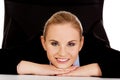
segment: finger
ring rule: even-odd
[[[57,70],[52,71],[57,75],[60,74],[65,74],[70,72],[72,70],[64,69],[59,69]]]
[[[78,66],[72,66],[68,69],[72,71],[78,68]]]
[[[71,67],[64,69],[56,68],[56,70],[55,68],[53,72],[57,75],[58,74],[66,74],[71,72],[72,71],[77,69],[79,67],[77,66],[71,66]]]

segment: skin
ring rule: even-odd
[[[49,76],[47,75],[52,76],[63,74],[68,73],[69,73],[69,72],[74,70],[74,69],[77,67],[73,66],[67,69],[59,69],[52,65],[48,65],[35,63],[34,62],[26,61],[22,60],[17,66],[17,73],[20,75],[30,74],[34,75],[38,75]]]
[[[72,71],[67,73],[59,74],[56,76],[67,76],[80,77],[90,77],[95,76],[99,77],[103,75],[102,74],[98,64],[96,63],[92,63],[84,66],[78,67],[77,67],[73,70]]]
[[[48,33],[50,33],[46,35],[46,37],[45,39],[42,35],[41,38],[42,44],[47,53],[48,58],[52,64],[53,65],[57,67],[58,68],[66,69],[67,68],[71,67],[77,58],[78,54],[81,49],[83,45],[84,38],[83,37],[81,38],[78,30],[72,27],[73,25],[69,23],[64,23],[66,24],[56,24],[48,26],[50,27],[47,32]]]

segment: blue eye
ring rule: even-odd
[[[75,43],[71,42],[70,43],[69,41],[68,46],[75,46]]]
[[[57,46],[58,44],[58,42],[51,42],[52,47],[53,46]]]

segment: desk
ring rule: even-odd
[[[43,76],[29,75],[2,75],[1,73],[0,78],[0,80],[120,80],[120,79],[115,78],[117,79],[113,78],[115,79],[111,78],[104,78],[90,77],[65,77],[51,76]]]

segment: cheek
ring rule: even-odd
[[[69,53],[77,55],[79,53],[80,47],[79,46],[75,46],[75,47],[68,48],[67,52],[68,50],[69,52]]]
[[[76,50],[71,50],[70,53],[72,56],[76,56],[80,53],[79,52],[78,50],[74,51]]]
[[[51,56],[55,56],[53,55],[57,54],[58,50],[56,48],[48,46],[46,52],[47,50],[47,55]]]
[[[72,58],[76,58],[78,56],[79,52],[79,48],[77,47],[73,47],[75,48],[72,48],[68,50],[72,57]]]

